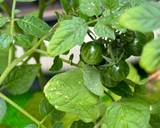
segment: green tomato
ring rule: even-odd
[[[136,37],[134,41],[127,44],[129,45],[126,45],[126,49],[127,51],[130,55],[139,56],[141,55],[144,45],[148,42],[153,38],[153,33],[149,33],[146,35],[142,33],[138,32],[134,33],[136,34]]]
[[[82,60],[86,63],[90,65],[97,65],[102,62],[103,58],[103,47],[104,49],[103,45],[97,42],[92,42],[94,41],[87,43],[83,44],[81,48],[81,52],[80,55]]]
[[[118,81],[118,82],[123,80],[126,79],[127,76],[129,72],[129,68],[128,64],[124,61],[120,61],[119,63],[115,64],[108,68],[108,72],[112,79],[112,80],[117,81]]]
[[[109,88],[113,88],[113,87],[117,86],[118,82],[115,81],[111,78],[113,77],[109,75],[108,68],[104,69],[101,71],[101,81],[104,86]]]

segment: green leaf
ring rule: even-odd
[[[117,0],[102,0],[104,6],[108,8],[106,9],[108,9],[112,10],[118,7],[119,3],[119,1]]]
[[[67,0],[60,0],[61,5],[64,9],[67,14],[68,14],[71,9],[70,2]]]
[[[32,47],[33,46],[32,42],[29,37],[29,36],[21,34],[17,34],[15,38],[16,41],[14,42],[18,45],[21,46],[26,49],[28,49]]]
[[[60,56],[56,56],[54,59],[52,67],[51,66],[50,71],[54,71],[52,72],[59,71],[63,66],[63,62],[61,58],[58,57]]]
[[[10,35],[5,33],[1,35],[0,36],[0,47],[3,48],[8,48],[9,46],[13,41],[13,37]]]
[[[140,81],[140,77],[136,69],[132,64],[128,63],[129,67],[129,73],[127,77],[127,79],[128,79],[132,81],[133,81],[133,82],[138,84]]]
[[[13,69],[9,75],[6,79],[4,83],[3,83],[7,89],[8,92],[14,95],[17,95],[22,94],[28,91],[32,85],[32,84],[35,79],[40,68],[40,66],[38,65],[21,65],[23,66],[19,66]]]
[[[0,16],[0,27],[3,27],[7,22],[8,20],[9,19],[3,16]]]
[[[106,38],[104,37],[110,38],[114,40],[115,38],[115,34],[113,29],[109,26],[109,22],[113,20],[109,19],[111,20],[107,19],[104,18],[104,19],[99,20],[95,26],[94,30],[97,35],[101,37]]]
[[[30,124],[24,127],[25,128],[39,128],[34,124]]]
[[[114,103],[109,107],[108,107],[106,112],[104,121],[102,125],[102,128],[148,128],[149,121],[150,117],[150,113],[149,106],[145,101],[140,99],[131,98],[129,99],[124,99],[120,101]]]
[[[40,19],[36,17],[32,16],[26,16],[22,19],[17,21],[19,27],[26,33],[30,35],[35,36],[40,38],[48,33],[48,32],[50,28],[47,23],[46,23]]]
[[[39,110],[41,114],[42,115],[46,116],[50,115],[50,117],[53,121],[52,122],[56,121],[60,121],[64,116],[66,114],[60,111],[55,109],[53,105],[50,104],[46,98],[45,98],[40,102],[39,106]]]
[[[98,98],[90,93],[88,89],[85,87],[83,79],[83,74],[81,70],[79,69],[75,69],[64,73],[59,74],[52,78],[47,84],[44,89],[44,94],[45,92],[46,97],[52,105],[54,105],[56,109],[73,114],[85,122],[89,122],[94,121],[99,117],[100,113],[99,108],[97,104],[98,102]]]
[[[41,114],[41,115],[45,115],[45,116],[53,110],[53,106],[50,104],[46,98],[45,98],[40,102],[39,106],[39,110]]]
[[[58,122],[54,124],[53,128],[64,128],[63,123],[59,122]]]
[[[80,11],[88,16],[91,16],[89,17],[93,16],[97,16],[101,14],[102,12],[102,4],[100,0],[80,0]]]
[[[18,2],[33,2],[37,0],[35,0],[15,0]]]
[[[152,1],[150,0],[119,0],[120,5],[123,6],[127,6],[129,8],[133,7],[138,6],[145,3],[145,2]]]
[[[59,26],[56,30],[52,38],[49,43],[48,49],[47,50],[50,55],[55,57],[56,56],[61,54],[69,50],[76,45],[82,44],[84,40],[85,36],[87,32],[87,25],[84,20],[78,17],[73,17],[72,19],[68,20],[64,20],[60,22]]]
[[[121,82],[117,84],[118,85],[112,88],[110,88],[111,91],[116,94],[123,97],[133,96],[133,93],[131,89],[128,84],[124,81],[121,81]]]
[[[159,51],[160,43],[160,39],[155,39],[157,40],[154,40],[144,46],[140,61],[140,63],[141,67],[145,69],[147,72],[151,72],[155,71],[155,70],[160,68],[160,49]]]
[[[0,48],[0,74],[3,72],[8,64],[8,49],[4,49]]]
[[[160,24],[159,19],[160,15],[159,11],[160,13],[160,4],[158,3],[146,3],[142,5],[134,8],[132,8],[127,11],[121,16],[120,20],[120,24],[125,27],[132,30],[143,32],[149,32],[154,30],[158,28],[160,28]]]
[[[101,82],[101,79],[99,71],[94,67],[89,66],[85,65],[83,67],[83,77],[85,86],[94,94],[100,96],[104,95],[104,88]]]
[[[5,115],[7,110],[7,106],[4,100],[0,99],[0,123],[1,123]]]
[[[93,128],[94,126],[94,124],[92,123],[85,123],[81,121],[77,121],[73,123],[71,127],[72,128]]]

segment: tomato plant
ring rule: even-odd
[[[54,4],[57,0],[39,0],[36,12],[25,13],[25,17],[18,14],[24,10],[17,10],[17,3],[24,4],[28,2],[34,2],[37,0],[12,0],[12,8],[6,0],[0,0],[0,98],[0,127],[3,128],[160,128],[160,113],[159,109],[160,103],[160,49],[160,40],[156,30],[160,28],[160,24],[159,20],[160,14],[160,3],[154,0],[60,0],[60,4],[63,10],[55,13],[57,21],[55,24],[49,25],[45,20],[43,16],[46,9]],[[51,77],[48,81],[46,75],[42,70],[42,64],[41,57],[50,57],[54,62],[48,71]],[[73,68],[63,71],[64,63],[71,65]],[[17,55],[17,48],[23,49],[23,55]],[[80,47],[76,53],[70,50],[76,46]],[[31,59],[34,59],[34,64],[29,63]],[[78,53],[79,59],[75,58]]]

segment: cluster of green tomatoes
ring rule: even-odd
[[[100,39],[85,43],[81,46],[80,57],[82,61],[86,64],[93,66],[95,66],[99,69],[101,74],[101,78],[103,85],[109,88],[115,87],[116,86],[121,82],[127,78],[129,71],[129,67],[126,61],[126,59],[130,57],[131,56],[140,56],[142,52],[143,48],[144,45],[148,42],[154,38],[154,34],[152,32],[150,33],[145,33],[135,32],[128,30],[124,33],[117,30],[116,32],[115,30],[116,39],[114,40],[110,39],[104,40],[105,39]]]

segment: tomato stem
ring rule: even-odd
[[[65,58],[60,58],[62,61],[66,63],[76,67],[80,67],[78,64],[74,63],[69,60],[63,59]],[[35,52],[42,54],[46,56],[50,56],[47,52],[40,49],[35,49]]]
[[[88,21],[87,24],[90,25],[97,22],[99,19],[93,19],[95,20]]]
[[[13,39],[14,33],[14,24],[15,12],[16,4],[16,0],[13,0],[12,8],[11,17],[10,31],[10,35],[12,36]],[[13,58],[13,54],[14,52],[13,47],[14,49],[13,45],[14,41],[13,41],[10,46],[9,50],[8,59],[8,66],[10,64]]]

